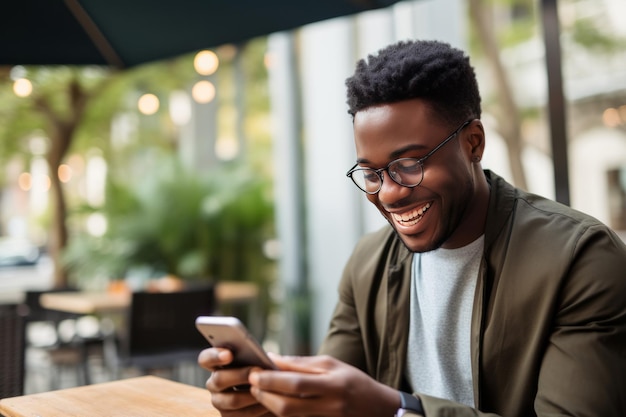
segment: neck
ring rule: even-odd
[[[471,201],[467,204],[467,211],[464,215],[464,219],[458,226],[453,236],[442,245],[443,248],[452,249],[462,247],[474,241],[484,233],[490,194],[490,186],[479,164],[476,164],[474,175],[475,180],[474,185],[474,194],[470,197]]]

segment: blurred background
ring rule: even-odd
[[[314,353],[323,337],[336,300],[336,289],[344,264],[360,236],[383,225],[383,219],[344,175],[355,159],[350,118],[346,110],[344,81],[353,71],[356,61],[397,40],[417,38],[442,40],[468,51],[479,78],[488,143],[482,164],[521,188],[561,201],[594,216],[624,235],[626,228],[626,3],[622,0],[561,0],[557,2],[524,0],[415,0],[394,2],[388,6],[220,44],[208,45],[171,57],[128,65],[2,65],[0,74],[0,303],[22,302],[26,291],[73,287],[86,291],[107,291],[120,282],[133,292],[167,276],[187,283],[250,282],[259,289],[254,301],[235,309],[270,350],[293,354]],[[557,30],[560,85],[564,101],[558,110],[550,107],[549,62],[555,52],[547,48],[546,30]],[[566,169],[555,172],[554,118],[557,111],[564,123]],[[546,2],[558,7],[558,20],[546,22]],[[568,179],[566,193],[554,182],[558,174]],[[26,390],[47,389],[34,384]]]

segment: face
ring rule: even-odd
[[[367,196],[394,228],[410,251],[419,252],[429,251],[439,247],[454,248],[469,244],[483,233],[489,193],[489,188],[479,163],[484,147],[484,133],[479,120],[471,123],[454,138],[426,160],[423,167],[424,175],[421,184],[412,188],[397,184],[384,171],[382,187],[378,193]],[[358,112],[354,118],[354,133],[358,165],[375,169],[385,167],[390,162],[399,158],[422,158],[455,130],[458,126],[448,126],[435,118],[426,101],[416,99],[371,107]]]

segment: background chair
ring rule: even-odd
[[[88,360],[90,356],[97,356],[103,358],[103,348],[104,337],[101,331],[98,321],[96,317],[47,309],[42,306],[39,300],[42,294],[53,292],[78,291],[74,288],[59,288],[46,290],[26,290],[24,304],[26,311],[25,319],[26,337],[26,346],[31,354],[36,354],[35,350],[46,356],[49,363],[47,389],[56,389],[61,388],[61,376],[66,369],[74,372],[74,385],[91,384],[91,377]]]
[[[209,345],[195,327],[195,318],[200,315],[212,315],[215,310],[215,300],[214,289],[212,285],[171,292],[133,292],[125,331],[119,342],[117,358],[118,362],[117,371],[126,368],[137,368],[143,375],[160,370],[181,371],[181,365],[187,363],[198,369],[197,358],[199,351]],[[181,374],[171,377],[180,380]]]
[[[12,397],[22,395],[24,391],[25,368],[24,364],[25,350],[24,324],[23,313],[20,305],[14,304],[8,304],[6,305],[0,305],[0,398]]]

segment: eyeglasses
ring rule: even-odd
[[[348,171],[346,175],[351,178],[357,187],[368,194],[375,194],[379,192],[382,187],[383,179],[383,172],[386,171],[391,179],[398,184],[403,186],[412,188],[417,186],[423,181],[423,166],[426,160],[447,143],[459,134],[465,127],[471,123],[471,119],[465,122],[427,154],[421,158],[400,158],[389,163],[385,168],[375,169],[364,167],[359,167],[357,163]]]

